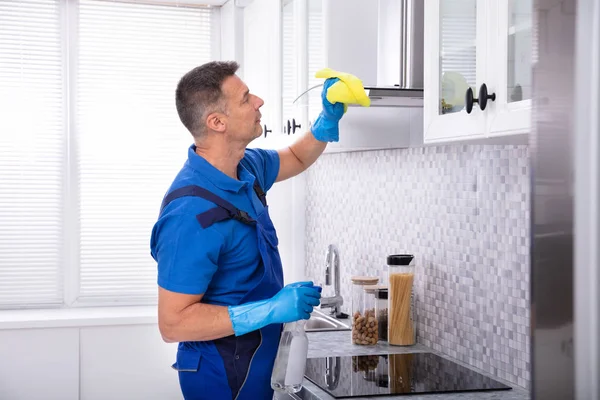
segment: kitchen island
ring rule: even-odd
[[[385,343],[379,343],[374,346],[359,346],[350,344],[350,331],[329,331],[325,332],[311,332],[307,333],[309,340],[308,358],[360,355],[419,353],[433,353],[483,375],[510,386],[511,390],[480,391],[438,394],[385,395],[357,397],[351,399],[363,399],[384,400],[397,399],[405,397],[411,400],[530,400],[529,392],[515,385],[511,384],[475,368],[450,358],[419,344],[405,347],[390,346]],[[279,400],[297,399],[310,400],[334,400],[334,398],[305,377],[302,391],[293,395],[276,393],[274,399]]]

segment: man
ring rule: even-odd
[[[304,171],[322,154],[327,142],[337,140],[338,123],[344,112],[343,103],[333,104],[325,99],[326,89],[338,79],[329,79],[325,82],[323,98],[324,110],[309,131],[289,147],[281,150],[245,149],[249,143],[262,134],[260,109],[264,101],[252,93],[236,73],[238,66],[236,62],[210,62],[188,72],[179,82],[176,92],[176,106],[180,119],[193,136],[194,144],[189,148],[188,159],[174,180],[163,201],[159,217],[152,231],[151,254],[158,264],[159,303],[158,308],[160,333],[166,342],[180,342],[174,367],[178,371],[181,389],[185,399],[272,399],[270,379],[283,323],[309,318],[314,306],[319,305],[320,289],[309,282],[299,282],[283,287],[283,276],[276,232],[268,214],[265,194],[275,182],[290,178]]]

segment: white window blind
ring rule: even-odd
[[[63,302],[62,279],[63,212],[62,205],[64,163],[66,151],[63,64],[59,2],[51,0],[2,0],[0,4],[0,308],[46,304],[58,304]]]
[[[212,10],[207,8],[149,5],[102,1],[81,0],[79,11],[79,32],[76,110],[77,120],[76,128],[80,222],[80,301],[143,301],[156,296],[156,265],[149,253],[150,232],[157,216],[162,196],[187,157],[187,149],[193,139],[178,119],[174,98],[177,81],[189,70],[212,59]]]

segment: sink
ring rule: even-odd
[[[351,330],[349,323],[349,319],[347,320],[339,320],[328,315],[316,309],[314,309],[310,317],[307,321],[305,325],[305,331],[308,332],[335,331],[344,331]]]

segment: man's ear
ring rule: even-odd
[[[208,115],[206,119],[206,125],[208,129],[213,131],[222,132],[226,129],[226,116],[222,113],[217,112],[213,112]]]

